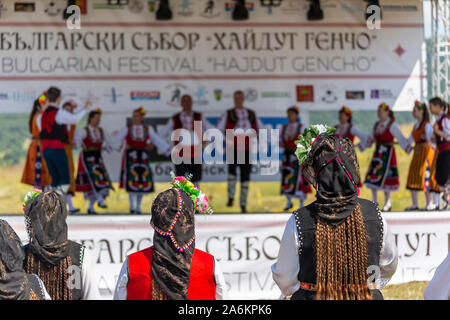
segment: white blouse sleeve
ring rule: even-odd
[[[83,129],[79,130],[81,129],[76,130],[74,140],[75,143],[77,148],[78,148],[82,146],[82,142],[86,137],[86,131],[83,127]]]
[[[224,112],[219,119],[215,127],[224,133],[225,133],[226,123],[227,116],[227,112]]]
[[[409,145],[407,138],[404,137],[400,129],[399,125],[395,122],[390,126],[390,132],[397,140],[399,144],[403,150],[407,151]]]
[[[158,129],[158,134],[162,137],[164,138],[168,136],[173,130],[173,119],[171,118],[170,117],[168,121],[159,131]]]
[[[42,122],[41,124],[42,118],[42,113],[38,115],[37,115],[35,120],[36,122],[37,127],[39,131],[40,133],[42,129],[41,130],[42,125],[41,127]]]
[[[220,265],[214,256],[214,277],[216,285],[216,290],[215,299],[218,300],[226,300],[227,298],[227,290],[225,286],[225,282],[222,270],[221,269]]]
[[[380,253],[379,265],[380,267],[380,280],[379,287],[380,285],[380,290],[385,287],[392,277],[397,269],[398,259],[397,249],[394,238],[387,224],[386,220],[382,216],[383,226],[383,240],[382,247]]]
[[[113,299],[114,300],[126,300],[127,298],[127,287],[129,279],[128,261],[128,257],[127,257],[123,264],[119,275],[114,294]]]
[[[156,134],[155,130],[151,127],[149,127],[149,141],[155,145],[160,151],[166,154],[171,151],[171,146],[163,139],[160,136]]]
[[[300,269],[298,254],[299,243],[294,215],[292,215],[287,222],[282,238],[277,260],[271,267],[273,279],[280,289],[282,293],[282,299],[293,294],[299,289],[300,285],[298,280],[298,276]]]
[[[450,141],[450,119],[446,118],[445,118],[442,123],[443,129],[442,138],[446,141]]]
[[[68,125],[73,124],[77,124],[83,117],[86,113],[86,109],[84,109],[77,113],[71,113],[63,109],[59,109],[57,113],[56,112],[55,122],[59,124],[64,124]]]
[[[435,272],[433,277],[426,288],[424,294],[424,298],[427,300],[450,300],[450,251],[446,258],[437,268]]]
[[[433,138],[434,138],[434,132],[431,124],[430,123],[426,123],[425,128],[425,135],[428,142],[431,143]]]
[[[351,133],[353,136],[357,136],[360,140],[360,143],[365,144],[366,144],[368,137],[368,135],[359,129],[357,125],[352,125],[350,134]]]
[[[81,271],[82,291],[82,300],[102,300],[99,290],[97,281],[96,277],[94,261],[93,260],[90,252],[87,248],[84,251],[82,267]]]

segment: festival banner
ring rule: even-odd
[[[209,252],[215,256],[224,275],[228,299],[278,299],[281,293],[272,278],[271,266],[276,260],[285,225],[291,214],[254,214],[238,215],[214,214],[210,216],[196,215],[196,248]],[[149,224],[150,216],[69,216],[68,221],[70,239],[84,244],[90,252],[94,261],[96,277],[103,299],[112,299],[118,276],[122,265],[128,255],[152,245],[153,231]],[[450,212],[406,213],[382,213],[398,247],[398,267],[389,284],[396,284],[414,281],[430,281],[438,265],[443,261],[450,249]],[[5,216],[1,218],[7,220],[26,244],[27,238],[23,216]]]

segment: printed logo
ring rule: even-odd
[[[62,13],[65,8],[64,9],[61,5],[61,2],[55,1],[48,1],[44,11],[47,15],[51,17],[62,16]]]
[[[297,102],[314,102],[314,94],[313,85],[298,85],[297,87],[296,85]]]
[[[76,4],[80,9],[80,13],[83,14],[87,14],[87,0],[77,0],[76,3]]]
[[[297,0],[286,0],[282,3],[286,3],[286,5],[280,8],[283,14],[298,14],[308,9],[308,5],[305,3],[300,2]]]
[[[108,0],[107,3],[94,3],[93,6],[94,9],[124,9],[124,7],[128,5],[128,0]]]
[[[382,5],[381,7],[383,11],[392,11],[396,12],[403,11],[412,12],[416,12],[418,11],[418,7],[414,5]]]
[[[290,92],[274,91],[264,91],[266,92],[262,92],[261,95],[262,98],[289,98],[291,97],[291,93]]]
[[[141,0],[129,0],[128,4],[128,8],[130,12],[134,13],[138,13],[142,12],[142,11],[144,7],[143,2],[142,4]]]
[[[149,0],[147,1],[148,9],[151,12],[155,12],[156,10],[156,8],[157,0]]]
[[[263,7],[267,7],[268,9],[267,13],[270,14],[274,13],[273,12],[273,8],[275,7],[279,7],[281,5],[282,1],[283,0],[260,0],[262,8]]]
[[[15,2],[14,5],[14,11],[17,12],[35,12],[35,3],[31,2]]]
[[[36,99],[37,95],[36,91],[32,90],[28,90],[30,91],[19,92],[21,91],[16,91],[12,93],[12,100],[15,102],[26,102],[33,101]]]
[[[2,16],[2,12],[7,11],[6,6],[4,5],[2,1],[0,1],[0,19]]]
[[[207,93],[208,93],[205,87],[200,85],[197,89],[194,95],[193,103],[197,105],[206,105],[209,103],[207,99]]]
[[[160,100],[160,91],[131,91],[130,94],[130,99],[134,101],[135,100]]]
[[[166,102],[169,106],[173,106],[176,107],[180,106],[181,99],[182,95],[187,94],[193,95],[192,94],[186,85],[179,83],[175,83],[169,85],[165,87],[165,91],[163,92],[167,92],[169,93],[169,97],[167,101]]]
[[[109,98],[111,103],[113,104],[117,103],[118,99],[119,98],[123,97],[123,94],[119,93],[122,91],[120,91],[113,87],[112,89],[105,94],[104,93],[104,97],[105,97]]]
[[[214,92],[214,98],[218,101],[220,101],[222,99],[222,95],[223,93],[222,89],[215,89]]]
[[[355,91],[351,90],[349,91],[345,91],[347,101],[348,100],[364,100],[365,98],[365,92],[362,90]]]
[[[258,91],[254,88],[247,88],[244,92],[245,100],[249,102],[253,102],[257,100],[258,96]]]
[[[206,0],[205,3],[204,9],[202,10],[200,14],[202,17],[209,18],[214,18],[219,16],[220,14],[219,10],[217,10],[215,1],[213,0]]]
[[[389,89],[372,89],[370,94],[370,98],[373,99],[394,99],[394,96],[391,90]]]
[[[322,92],[320,100],[323,102],[328,103],[333,103],[337,101],[338,99],[336,92],[337,91],[335,86],[330,85],[326,85],[321,87],[321,92]]]
[[[189,1],[191,0],[181,0],[180,5],[179,4],[180,9],[177,13],[178,15],[186,17],[189,17],[193,15],[193,11],[191,9],[192,2]]]
[[[225,10],[226,12],[230,12],[234,10],[235,4],[235,2],[226,2],[225,5]],[[254,10],[254,2],[246,2],[245,5],[247,9],[249,12],[253,12]]]

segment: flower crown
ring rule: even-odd
[[[34,189],[34,190],[29,192],[25,195],[23,204],[22,205],[22,209],[25,214],[25,209],[28,203],[34,199],[42,193],[42,191],[38,189]]]
[[[426,107],[425,103],[423,103],[417,100],[415,100],[414,105],[416,107],[419,109],[424,109]]]
[[[181,190],[185,191],[191,198],[194,204],[194,210],[199,213],[203,213],[212,214],[213,212],[212,208],[209,205],[208,199],[206,195],[195,185],[190,181],[192,174],[190,174],[187,178],[183,176],[176,176],[172,171],[171,173],[172,179],[171,183],[172,187]]]
[[[66,102],[69,103],[75,110],[78,106],[74,100],[72,99],[70,99]]]
[[[347,106],[343,106],[340,111],[340,112],[344,112],[347,116],[351,116],[352,112],[351,111]]]
[[[102,114],[102,109],[100,108],[96,108],[94,111],[100,114]]]
[[[47,91],[45,91],[39,96],[38,100],[40,104],[42,104],[46,102],[47,100]]]
[[[300,166],[305,161],[308,155],[311,150],[313,144],[319,135],[323,133],[332,134],[336,131],[336,128],[327,126],[325,125],[320,124],[316,125],[312,125],[308,128],[305,129],[303,133],[298,136],[298,140],[295,141],[297,148],[295,153],[299,161]]]
[[[142,116],[145,116],[146,115],[146,111],[142,106],[135,110],[135,111],[139,112]]]
[[[390,108],[386,103],[383,103],[379,105],[379,108],[381,108],[385,110],[388,110],[389,112]]]

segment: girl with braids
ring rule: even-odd
[[[27,274],[23,268],[23,260],[25,256],[20,238],[17,235],[8,223],[4,220],[0,220],[0,300],[51,300],[40,278],[35,274]]]
[[[212,209],[208,205],[208,199],[195,185],[183,176],[175,177],[173,174],[172,188],[161,192],[155,199],[152,205],[152,212],[150,224],[154,228],[153,246],[132,254],[128,256],[123,265],[119,276],[114,295],[114,300],[215,300],[224,299],[224,279],[216,260],[212,255],[195,248],[195,223],[194,213],[212,213]]]
[[[373,202],[378,203],[377,198],[377,193],[379,190],[384,191],[385,197],[385,204],[382,211],[386,212],[391,211],[391,192],[398,191],[400,185],[396,157],[396,151],[394,147],[395,141],[409,154],[412,149],[408,141],[403,135],[398,125],[395,121],[394,113],[387,104],[383,103],[378,106],[377,114],[379,119],[375,124],[369,137],[365,143],[361,142],[358,146],[361,151],[369,147],[375,142],[376,146],[374,152],[364,183],[372,192]]]
[[[397,251],[394,239],[376,204],[370,201],[358,198],[357,184],[360,179],[359,166],[351,140],[333,134],[335,129],[318,125],[307,129],[297,142],[297,156],[303,165],[305,178],[315,187],[317,200],[309,205],[295,211],[288,221],[282,238],[277,261],[272,267],[273,278],[280,289],[284,297],[291,296],[291,300],[307,300],[311,299],[324,300],[349,300],[382,299],[381,290],[391,278],[397,268]],[[381,278],[372,283],[368,281],[370,275],[378,270]]]
[[[41,193],[34,191],[26,195],[24,206],[25,219],[29,241],[25,248],[24,269],[29,273],[35,273],[40,277],[53,300],[95,300],[100,298],[94,275],[93,264],[88,250],[83,246],[68,239],[67,235],[68,229],[66,221],[67,213],[65,197],[53,191]]]
[[[78,146],[82,146],[83,149],[79,156],[78,171],[76,181],[76,190],[84,192],[84,198],[89,201],[88,214],[97,214],[94,209],[94,204],[97,202],[100,208],[108,208],[104,202],[109,195],[109,190],[113,188],[110,178],[103,160],[102,151],[104,150],[109,153],[113,150],[107,140],[103,130],[100,126],[102,112],[99,108],[88,113],[88,125],[81,131],[77,131],[75,139]]]
[[[40,189],[44,189],[50,185],[51,180],[42,152],[42,146],[40,136],[40,128],[41,126],[39,121],[37,121],[39,115],[40,115],[44,112],[48,105],[48,100],[45,91],[39,98],[34,101],[33,107],[29,117],[29,131],[33,137],[28,151],[21,182],[35,187]]]
[[[411,145],[415,142],[413,157],[410,166],[408,175],[407,186],[411,193],[412,201],[412,206],[405,209],[405,211],[415,211],[419,210],[418,205],[418,191],[425,191],[426,205],[423,210],[428,211],[434,210],[435,206],[432,202],[431,189],[430,189],[433,178],[430,173],[434,154],[434,149],[431,143],[433,138],[433,130],[430,122],[429,113],[426,104],[416,101],[412,112],[413,116],[417,121],[409,138],[409,142]]]
[[[450,202],[450,108],[449,104],[438,97],[430,99],[430,110],[436,117],[436,121],[433,128],[437,149],[435,177],[436,182],[441,192],[444,192],[444,200],[446,204],[444,210]]]

